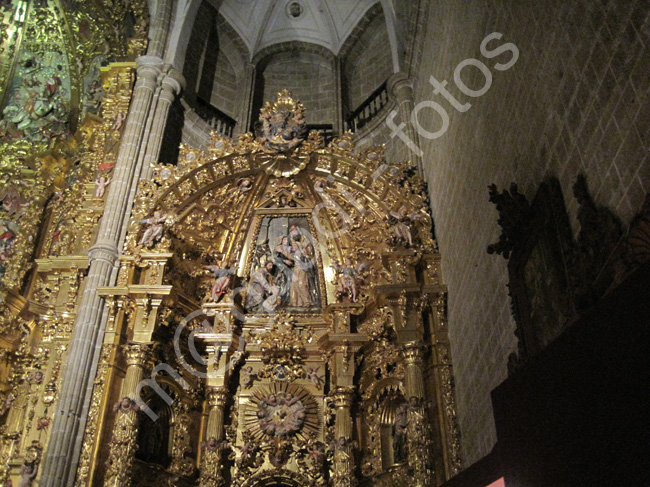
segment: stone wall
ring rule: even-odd
[[[495,182],[500,189],[515,181],[530,200],[544,177],[555,176],[560,180],[574,232],[578,233],[577,205],[570,189],[578,174],[584,173],[596,203],[610,208],[626,224],[639,208],[650,185],[648,154],[650,147],[650,3],[641,0],[624,2],[585,0],[570,2],[551,0],[535,2],[460,1],[439,2],[430,10],[420,63],[414,75],[416,103],[433,99],[449,113],[449,129],[438,139],[421,138],[445,280],[449,287],[449,322],[464,452],[468,465],[488,453],[496,441],[489,392],[505,379],[507,356],[517,348],[507,292],[507,262],[502,257],[486,254],[486,247],[498,238],[497,212],[488,199],[487,185]],[[464,95],[454,84],[454,71],[458,63],[470,57],[485,63],[492,75],[492,86],[484,95],[474,98]],[[479,52],[482,39],[496,30],[504,37],[489,44],[491,50],[506,42],[513,42],[521,52],[518,62],[507,71],[496,71],[494,64],[509,62],[509,52],[489,60]],[[441,94],[435,95],[429,76],[448,81],[447,89],[460,102],[473,104],[465,113],[457,112]],[[431,133],[441,128],[441,117],[427,106],[419,112],[419,123]],[[465,67],[461,77],[470,89],[480,90],[486,77],[476,67]],[[395,137],[391,143],[402,145]]]
[[[261,75],[263,80],[263,101],[274,101],[278,92],[285,88],[291,91],[294,98],[298,98],[306,108],[306,119],[308,124],[334,124],[336,117],[336,85],[333,61],[314,53],[291,51],[275,55],[269,62]]]
[[[380,12],[374,18],[352,46],[342,62],[342,74],[344,90],[344,107],[346,112],[352,112],[357,108],[384,82],[390,77],[393,72],[392,57],[384,15]]]

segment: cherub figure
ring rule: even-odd
[[[114,405],[113,410],[115,413],[120,412],[124,413],[128,413],[132,411],[138,411],[139,408],[135,401],[125,395],[122,400]]]
[[[9,187],[5,192],[4,196],[0,196],[2,203],[2,209],[10,215],[21,212],[28,204],[22,201],[22,198],[18,190],[14,187]]]
[[[14,403],[16,398],[13,393],[10,392],[6,397],[3,403],[0,407],[0,417],[1,417],[10,410]]]
[[[112,179],[104,176],[101,176],[95,180],[96,187],[95,192],[95,198],[99,198],[97,199],[103,198],[106,188],[110,183]]]
[[[211,289],[211,296],[208,302],[218,302],[225,293],[229,290],[232,279],[236,269],[236,267],[232,268],[225,266],[223,267],[215,265],[204,265],[203,268],[210,271],[216,279]]]
[[[319,367],[313,368],[315,367],[310,367],[306,375],[306,377],[313,385],[319,389],[321,388],[323,382],[324,382],[322,377],[318,373]]]
[[[21,467],[20,472],[21,480],[20,487],[31,487],[32,483],[36,476],[38,471],[38,468],[36,464],[32,462],[33,463],[24,463]]]
[[[258,454],[260,453],[260,447],[254,442],[249,439],[245,442],[243,447],[237,447],[240,451],[240,455],[237,463],[245,467],[253,468],[260,465],[263,460]]]
[[[252,366],[246,366],[242,368],[240,375],[240,382],[243,389],[248,389],[253,386],[254,380],[258,377],[253,371]]]
[[[250,191],[252,188],[252,183],[250,179],[248,178],[242,178],[238,180],[237,185],[240,192],[243,193]]]
[[[114,131],[119,131],[121,128],[126,118],[126,113],[122,111],[119,111],[117,115],[113,125],[111,129]]]
[[[164,227],[164,222],[167,216],[167,215],[158,211],[154,211],[152,218],[141,220],[141,223],[149,224],[138,244],[139,245],[143,245],[147,247],[151,246],[162,238]]]

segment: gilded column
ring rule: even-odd
[[[225,483],[225,479],[223,473],[223,452],[224,422],[225,408],[228,398],[227,390],[223,387],[211,387],[208,392],[207,403],[209,410],[207,425],[205,435],[206,440],[201,460],[200,487],[222,487]]]
[[[407,396],[410,402],[414,397],[419,402],[424,396],[424,382],[422,372],[422,348],[420,343],[416,342],[411,342],[404,345],[403,350],[406,368],[405,387]]]
[[[351,487],[356,486],[354,452],[354,443],[352,440],[352,423],[351,410],[354,400],[355,390],[353,386],[339,386],[334,391],[332,395],[335,411],[335,433],[334,472],[332,478],[334,487]]]
[[[142,381],[145,368],[150,356],[151,344],[141,344],[137,343],[124,346],[124,353],[127,365],[126,374],[121,389],[121,400],[115,411],[116,416],[107,464],[107,470],[104,485],[112,487],[129,487],[131,483],[133,461],[135,457],[137,446],[137,433],[138,429],[137,416],[137,406],[135,401],[138,384]]]
[[[422,372],[423,361],[421,344],[417,342],[411,342],[404,345],[403,352],[406,367],[405,388],[409,403],[407,432],[408,444],[408,458],[409,464],[413,470],[413,479],[415,487],[427,487],[431,485],[434,477],[433,465],[430,448],[431,438],[431,433],[428,421],[425,418],[425,408],[422,400],[424,396],[424,382]]]
[[[93,380],[101,349],[103,333],[106,321],[103,317],[104,300],[97,293],[97,287],[107,286],[115,275],[120,232],[123,222],[128,216],[128,196],[140,172],[137,161],[145,123],[162,64],[159,58],[143,56],[137,62],[137,80],[111,184],[108,191],[104,214],[101,221],[96,244],[89,250],[90,264],[84,290],[80,303],[69,348],[66,367],[52,427],[52,432],[42,466],[41,487],[69,486],[73,484],[80,453],[86,418],[92,392]]]
[[[417,165],[419,174],[422,178],[423,174],[422,163],[422,153],[419,135],[410,121],[414,108],[414,98],[411,80],[402,72],[398,72],[389,78],[388,83],[388,91],[393,96],[397,103],[398,107],[399,118],[404,125],[404,133],[405,137],[403,140],[408,148],[411,160]]]

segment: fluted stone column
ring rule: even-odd
[[[97,241],[89,252],[90,261],[89,270],[69,346],[67,360],[53,424],[51,437],[43,460],[40,487],[72,486],[79,458],[88,407],[92,390],[94,374],[99,357],[105,324],[102,315],[104,302],[97,292],[97,287],[109,286],[116,266],[121,229],[130,209],[128,196],[135,184],[141,169],[137,162],[145,124],[163,62],[159,57],[141,56],[137,62],[137,79],[123,136],[105,206],[106,210],[100,222]]]
[[[151,56],[163,57],[164,52],[167,42],[168,34],[170,29],[173,5],[173,0],[156,0],[156,10],[151,17],[152,21],[149,33],[149,42],[147,54]]]
[[[157,162],[159,157],[168,115],[171,106],[176,97],[182,90],[185,86],[185,80],[179,71],[172,69],[163,77],[161,84],[161,89],[157,97],[157,101],[153,115],[149,134],[147,140],[143,165],[141,179],[149,179],[152,174],[151,164]]]
[[[133,462],[137,448],[137,439],[138,425],[135,399],[138,391],[138,385],[144,377],[144,370],[150,356],[151,344],[145,344],[135,343],[124,346],[124,350],[127,366],[125,378],[122,384],[120,396],[121,400],[119,408],[114,412],[118,416],[114,424],[107,465],[108,465],[104,485],[112,487],[129,487],[131,483]]]
[[[411,161],[417,165],[419,174],[422,178],[423,174],[421,145],[419,135],[411,122],[411,117],[414,110],[414,98],[412,84],[411,80],[402,72],[397,72],[389,78],[387,86],[389,93],[393,96],[396,101],[398,106],[399,118],[405,125],[403,129],[407,139],[411,143],[406,143]]]

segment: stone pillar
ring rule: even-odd
[[[201,459],[201,467],[199,485],[201,487],[210,487],[221,486],[225,484],[225,479],[223,473],[223,455],[224,451],[223,446],[225,406],[228,399],[228,394],[225,387],[214,387],[209,389],[208,393],[207,402],[209,410],[203,453]]]
[[[156,5],[156,9],[151,18],[152,20],[149,32],[149,43],[147,53],[149,56],[163,57],[166,45],[171,22],[173,4],[173,0],[157,0]]]
[[[252,113],[252,103],[256,74],[256,70],[254,64],[247,64],[245,68],[245,75],[243,83],[242,94],[243,98],[241,102],[239,113],[238,122],[233,133],[233,139],[236,140],[237,136],[248,132],[251,125],[251,120],[257,115]]]
[[[112,487],[129,487],[131,483],[133,462],[137,447],[137,437],[138,425],[137,420],[136,397],[138,384],[143,380],[144,370],[150,356],[150,345],[137,343],[124,346],[124,352],[127,365],[126,374],[121,389],[119,406],[115,412],[116,416],[107,464],[107,470],[104,485]]]
[[[389,78],[387,86],[390,94],[396,101],[398,106],[399,118],[405,124],[404,131],[406,136],[413,144],[406,144],[411,160],[418,168],[419,177],[424,177],[423,173],[421,145],[419,135],[411,122],[411,117],[414,110],[414,98],[412,84],[411,80],[402,72],[397,72]],[[396,120],[395,123],[399,125]]]
[[[80,453],[87,412],[92,391],[94,374],[100,354],[105,321],[102,316],[104,302],[97,292],[98,287],[110,285],[110,280],[115,274],[120,231],[129,211],[128,196],[133,186],[137,184],[137,176],[140,172],[137,162],[143,131],[162,63],[162,59],[143,56],[137,62],[137,80],[111,184],[108,191],[104,214],[101,220],[96,244],[89,251],[90,263],[87,277],[66,359],[68,365],[65,369],[50,438],[42,466],[41,487],[69,486],[73,484]]]
[[[335,78],[335,89],[336,111],[333,129],[336,134],[343,134],[345,125],[343,107],[343,96],[344,96],[342,84],[342,71],[340,58],[336,56],[333,61],[333,70]]]
[[[162,80],[162,88],[159,93],[157,103],[153,112],[152,121],[149,135],[147,141],[141,177],[141,179],[149,179],[152,174],[151,164],[157,162],[159,157],[164,133],[170,108],[176,96],[180,94],[185,85],[185,81],[180,72],[172,68]]]

